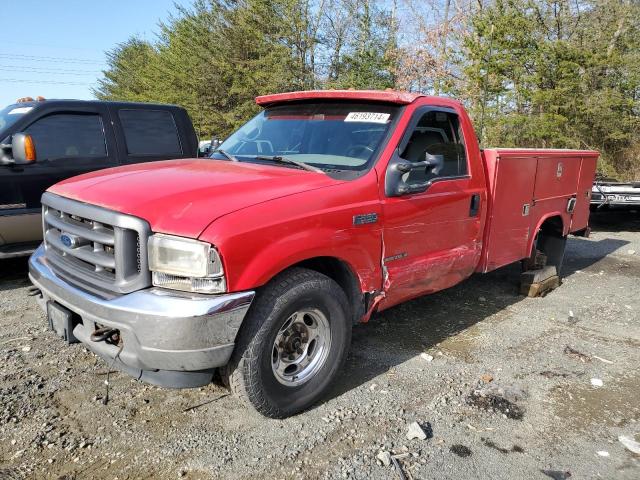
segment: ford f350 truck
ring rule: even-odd
[[[39,291],[52,329],[69,342],[79,341],[117,367],[143,381],[174,387],[195,387],[210,382],[216,367],[233,391],[265,416],[286,418],[319,400],[339,373],[350,345],[352,325],[398,303],[453,286],[476,272],[487,272],[517,261],[534,258],[560,269],[567,235],[587,235],[591,188],[598,152],[570,150],[480,149],[470,120],[461,103],[454,100],[394,91],[307,91],[257,97],[262,112],[229,137],[207,160],[177,160],[120,167],[82,175],[54,185],[42,196],[44,242],[30,259],[30,278]]]

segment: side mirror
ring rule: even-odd
[[[425,161],[427,165],[426,168],[432,170],[430,171],[436,175],[439,175],[444,165],[444,155],[433,155],[426,152],[425,155]]]
[[[425,182],[417,183],[407,183],[403,178],[404,175],[414,170],[424,169],[425,173],[431,172],[437,175],[439,174],[444,164],[444,156],[425,153],[425,160],[417,162],[411,162],[401,158],[396,152],[391,160],[387,169],[385,180],[385,194],[390,197],[425,192],[432,182],[430,180]]]
[[[14,164],[19,165],[34,163],[36,160],[36,151],[33,139],[30,135],[23,133],[15,133],[12,137],[12,141],[11,145]]]

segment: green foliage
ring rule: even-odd
[[[167,102],[181,105],[187,108],[201,137],[224,137],[258,111],[254,100],[256,96],[270,93],[326,86],[352,88],[384,88],[393,86],[386,55],[390,37],[389,21],[383,10],[370,6],[370,0],[351,0],[333,4],[337,8],[348,8],[353,14],[353,22],[357,22],[356,35],[351,39],[343,38],[338,60],[340,74],[331,78],[323,75],[322,61],[335,47],[321,29],[321,16],[327,12],[319,9],[321,5],[309,0],[198,0],[189,8],[179,8],[176,16],[161,24],[161,32],[156,42],[152,44],[133,38],[107,53],[109,67],[95,92],[99,99]],[[378,25],[378,19],[384,20],[384,26]]]
[[[132,38],[107,53],[109,66],[95,91],[97,98],[178,103],[187,108],[201,137],[224,137],[256,112],[255,96],[276,92],[314,88],[350,88],[381,89],[403,85],[454,96],[466,102],[484,145],[598,149],[602,152],[601,170],[616,177],[640,177],[640,4],[634,0],[491,0],[470,3],[462,14],[438,16],[440,24],[415,16],[428,11],[441,12],[450,0],[419,0],[411,14],[399,19],[396,14],[397,1],[410,5],[413,0],[198,0],[161,24],[158,39],[152,43]],[[422,45],[406,34],[414,23],[414,31],[422,31]]]
[[[111,51],[107,53],[107,60],[111,68],[104,72],[104,77],[98,81],[99,87],[96,93],[99,99],[124,99],[134,101],[149,101],[151,92],[151,87],[147,82],[146,76],[141,73],[150,68],[151,64],[155,61],[157,54],[152,45],[136,38],[132,38],[117,46]]]
[[[498,0],[477,13],[472,20],[472,34],[465,38],[462,60],[465,83],[456,92],[468,101],[473,116],[482,123],[482,143],[506,146],[577,148],[597,149],[602,152],[601,170],[610,175],[625,177],[636,175],[633,165],[640,165],[640,160],[633,153],[634,146],[640,142],[640,123],[638,117],[640,84],[638,70],[640,59],[640,9],[638,4],[614,0],[575,3],[564,0]]]
[[[382,89],[395,87],[395,81],[392,73],[394,65],[394,51],[397,47],[396,42],[396,27],[393,19],[387,12],[368,1],[353,4],[351,14],[356,26],[351,44],[341,58],[339,69],[341,75],[326,84],[330,88]]]

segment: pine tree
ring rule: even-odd
[[[485,145],[599,149],[602,153],[601,170],[617,177],[634,176],[632,164],[639,165],[640,161],[632,157],[640,139],[638,115],[640,84],[638,72],[640,57],[639,41],[640,11],[638,4],[616,0],[576,3],[565,0],[497,0],[475,13],[471,23],[472,32],[464,41],[464,51],[460,61],[465,78],[454,92],[466,100],[477,123],[483,125],[482,140]]]

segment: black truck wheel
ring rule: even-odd
[[[230,363],[222,370],[222,376],[233,392],[263,415],[274,418],[284,418],[304,410],[319,400],[328,389],[340,370],[346,358],[351,339],[351,324],[347,297],[338,284],[330,278],[317,272],[300,268],[295,268],[281,274],[264,287],[257,297],[244,320],[236,341],[236,347]]]

